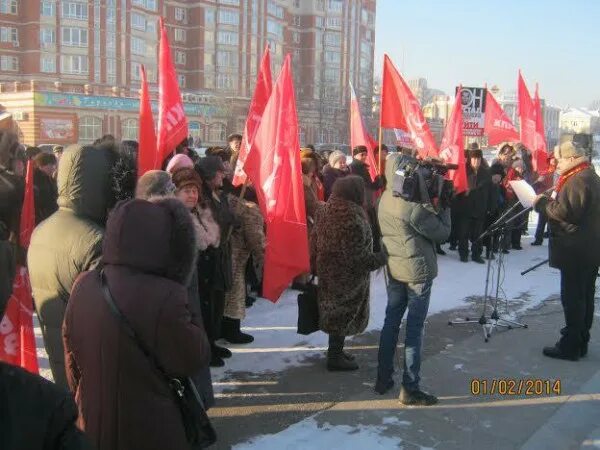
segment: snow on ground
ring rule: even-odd
[[[362,425],[354,426],[342,425],[334,426],[328,423],[319,425],[315,419],[311,417],[295,424],[276,434],[258,436],[245,443],[234,446],[232,450],[252,450],[256,449],[265,450],[302,450],[310,448],[316,448],[334,450],[344,450],[350,448],[388,449],[400,448],[401,440],[396,437],[392,438],[381,435],[386,431],[388,425],[398,425],[399,423],[384,420],[384,426],[366,426]]]
[[[249,376],[280,372],[292,366],[313,364],[310,356],[321,354],[327,349],[327,335],[321,331],[305,337],[296,333],[297,313],[297,291],[287,290],[276,304],[260,299],[247,311],[247,317],[243,322],[243,329],[255,337],[255,342],[247,346],[229,346],[235,356],[226,362],[226,367],[212,370],[217,391],[227,387],[220,382],[228,379],[232,372],[247,372]],[[547,240],[541,248],[530,246],[537,222],[536,214],[531,214],[530,236],[524,236],[522,240],[523,250],[510,252],[505,258],[505,266],[501,274],[501,287],[500,298],[511,300],[510,313],[523,312],[538,305],[549,297],[559,293],[559,272],[546,265],[522,277],[520,272],[547,258]],[[472,297],[483,297],[485,284],[487,265],[460,262],[457,252],[447,251],[447,256],[438,257],[439,275],[434,282],[429,311],[429,315],[466,306],[473,300],[480,304],[481,299]],[[384,273],[376,273],[372,275],[371,294],[371,317],[366,332],[380,330],[383,324],[387,301]],[[500,314],[504,313],[504,301],[500,306]],[[349,347],[361,345],[350,342]]]

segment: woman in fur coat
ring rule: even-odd
[[[329,335],[329,347],[327,355],[327,368],[331,371],[359,369],[353,357],[343,351],[345,336],[355,335],[363,332],[368,324],[369,314],[370,272],[384,266],[386,259],[385,253],[373,253],[373,242],[371,230],[364,208],[365,196],[364,180],[357,176],[347,176],[336,181],[331,196],[326,204],[318,211],[311,241],[312,248],[311,254],[316,259],[315,266],[319,284],[318,295],[320,329]]]

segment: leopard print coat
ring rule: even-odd
[[[319,324],[321,330],[329,334],[344,336],[359,334],[365,330],[369,320],[370,272],[382,266],[384,262],[379,254],[374,255],[372,233],[363,208],[353,202],[339,198],[334,195],[328,201],[317,213],[311,241],[312,254],[316,256],[316,272],[318,279]]]

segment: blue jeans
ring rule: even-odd
[[[378,356],[378,379],[384,382],[390,381],[394,370],[394,358],[396,350],[401,322],[407,308],[406,335],[404,353],[404,364],[402,385],[409,391],[414,391],[419,389],[422,341],[423,337],[423,326],[427,315],[431,293],[432,281],[421,283],[406,283],[398,281],[390,277],[387,287],[388,299],[384,324],[381,332]]]

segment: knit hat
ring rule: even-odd
[[[148,200],[153,197],[160,197],[169,196],[173,194],[175,190],[175,186],[172,181],[170,176],[167,172],[159,170],[149,170],[138,180],[136,188],[135,197],[139,199]]]
[[[196,171],[192,168],[188,168],[184,167],[179,169],[174,172],[172,176],[172,180],[178,190],[180,190],[187,186],[196,186],[199,191],[200,191],[202,185],[202,181],[200,177]]]
[[[201,178],[206,181],[211,180],[215,177],[218,171],[225,172],[225,168],[223,164],[223,160],[219,156],[209,155],[201,159],[196,166],[196,169]]]
[[[184,154],[176,154],[169,162],[166,168],[167,173],[172,174],[178,169],[183,168],[194,168],[194,163],[188,156]]]
[[[336,150],[329,155],[328,162],[331,167],[334,167],[338,162],[343,160],[344,161],[346,160],[346,156],[342,151]]]
[[[354,157],[362,153],[366,153],[368,152],[367,147],[363,145],[359,145],[359,146],[354,147],[352,151],[352,156]]]
[[[563,158],[567,159],[572,157],[577,158],[585,156],[585,149],[582,147],[575,144],[571,141],[566,141],[559,146],[555,147],[554,154],[557,159]]]

